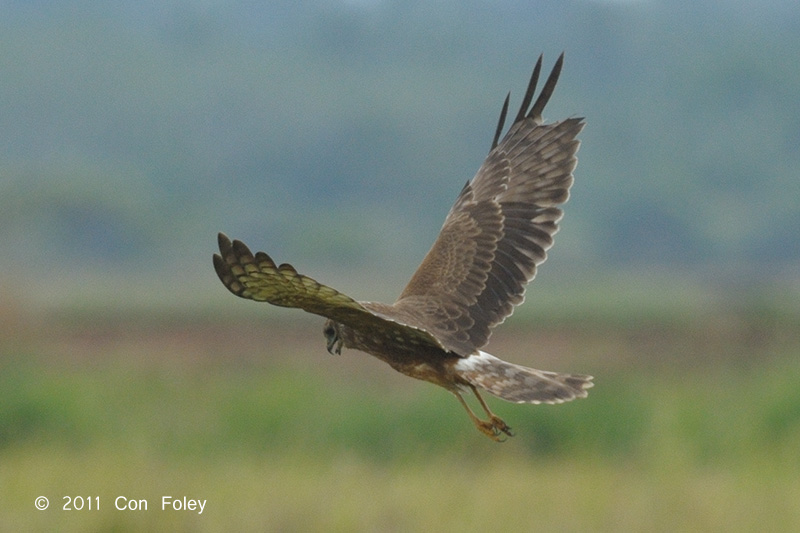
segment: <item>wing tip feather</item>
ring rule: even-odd
[[[538,124],[542,123],[542,113],[554,91],[563,66],[564,51],[558,57],[539,95],[531,107],[531,102],[535,93],[542,66],[543,53],[538,58],[519,109],[511,127],[529,118]],[[492,151],[498,146],[508,108],[509,93],[506,97],[492,144]],[[582,123],[583,117],[577,120]]]

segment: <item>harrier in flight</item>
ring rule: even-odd
[[[592,376],[543,371],[508,363],[482,350],[493,331],[523,301],[526,284],[534,278],[537,266],[544,262],[563,213],[559,206],[567,201],[579,143],[576,137],[584,126],[583,118],[570,118],[550,124],[543,123],[542,112],[553,92],[564,61],[562,53],[532,106],[542,62],[540,55],[521,105],[508,132],[500,141],[510,98],[505,99],[489,154],[473,179],[462,188],[435,242],[395,303],[359,302],[296,271],[290,264],[277,265],[264,251],[253,254],[247,246],[220,233],[218,239],[220,253],[213,256],[214,267],[222,282],[235,296],[285,307],[298,308],[327,318],[323,331],[330,354],[340,354],[343,347],[360,350],[379,358],[403,374],[439,385],[454,394],[478,429],[495,441],[512,435],[510,427],[490,410],[478,389],[515,403],[560,403],[587,396]],[[476,416],[461,394],[473,392],[487,418]]]

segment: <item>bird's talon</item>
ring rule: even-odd
[[[513,437],[514,435],[510,428],[503,420],[496,416],[492,416],[491,423],[494,429],[498,434],[501,432],[508,436]]]

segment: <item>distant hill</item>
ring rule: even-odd
[[[800,261],[798,182],[800,175],[800,20],[793,2],[628,2],[599,1],[403,3],[363,0],[296,5],[181,3],[168,5],[6,2],[0,30],[0,242],[7,244],[1,260],[6,278],[32,281],[31,290],[48,292],[34,280],[112,273],[125,280],[153,277],[206,281],[216,232],[221,230],[317,272],[390,269],[407,274],[426,252],[462,183],[473,175],[488,149],[502,99],[510,88],[515,106],[537,55],[544,51],[547,67],[565,49],[565,70],[545,117],[587,116],[575,186],[552,258],[561,266],[588,269],[716,268],[768,276]]]

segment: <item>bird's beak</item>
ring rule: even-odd
[[[333,338],[327,342],[327,351],[332,355],[340,355],[342,347],[342,340],[338,338]]]

